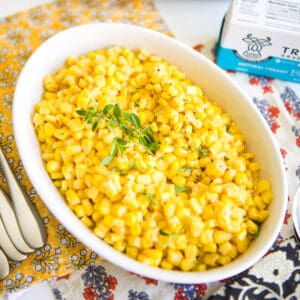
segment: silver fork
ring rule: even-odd
[[[42,247],[45,243],[47,239],[46,229],[35,207],[23,190],[17,180],[0,146],[0,162],[2,166],[5,176],[7,180],[8,187],[13,209],[21,232],[24,238],[25,242],[29,247],[25,252],[29,252],[33,249]],[[10,236],[14,238],[14,233],[11,229]]]

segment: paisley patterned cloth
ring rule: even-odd
[[[151,0],[104,0],[60,0],[53,3],[40,6],[5,18],[0,20],[0,144],[5,153],[21,184],[37,208],[47,228],[48,236],[47,244],[42,248],[29,255],[27,259],[22,262],[9,261],[11,271],[8,277],[0,283],[0,293],[12,292],[57,275],[64,275],[85,267],[91,263],[100,260],[96,254],[87,249],[58,223],[43,204],[32,187],[24,171],[15,146],[12,125],[11,111],[14,88],[19,73],[32,52],[43,42],[58,31],[80,24],[98,22],[116,22],[131,23],[167,33],[168,30]],[[6,178],[0,173],[0,184],[7,191]]]
[[[264,300],[265,299],[275,300],[286,299],[295,300],[300,298],[300,262],[299,258],[300,252],[300,245],[295,242],[296,241],[292,239],[280,243],[274,250],[258,262],[255,266],[237,278],[229,281],[216,292],[208,298],[209,300],[250,299]]]
[[[14,87],[18,74],[32,51],[46,39],[58,31],[71,26],[90,22],[109,21],[129,22],[164,32],[168,32],[163,21],[150,0],[139,1],[95,0],[65,0],[34,8],[28,11],[0,20],[0,142],[21,183],[38,209],[48,230],[49,238],[46,246],[32,254],[22,263],[10,262],[11,274],[0,283],[0,291],[5,293],[29,286],[43,280],[49,280],[55,298],[69,300],[85,299],[90,300],[120,300],[150,300],[239,299],[287,299],[291,300],[300,299],[300,258],[299,245],[295,242],[291,214],[291,201],[299,185],[300,173],[300,85],[251,75],[229,72],[230,76],[235,80],[252,99],[270,127],[280,147],[288,178],[289,190],[289,205],[281,232],[272,250],[254,266],[242,274],[222,281],[208,284],[200,282],[192,285],[166,283],[132,274],[100,259],[96,254],[87,249],[63,228],[51,215],[30,185],[16,151],[11,123],[11,106]],[[214,61],[215,42],[196,45],[195,49]],[[5,177],[1,176],[0,184],[6,189]]]

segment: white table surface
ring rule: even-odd
[[[229,6],[230,0],[153,0],[156,6],[171,31],[177,39],[191,46],[201,43],[204,43],[212,39],[216,39],[218,35],[222,19]],[[47,282],[43,282],[32,287],[27,290],[0,297],[0,300],[52,300],[56,299],[53,295]],[[0,0],[0,18],[13,14],[20,11],[28,9],[37,5],[53,2],[53,0]]]

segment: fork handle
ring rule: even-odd
[[[0,219],[0,246],[8,257],[13,260],[16,261],[20,261],[24,260],[27,256],[19,251],[14,245],[10,239],[7,233],[1,218]]]
[[[33,249],[28,246],[25,241],[20,230],[15,214],[12,207],[11,202],[7,194],[3,189],[4,188],[0,187],[0,211],[4,225],[9,236],[11,240],[15,246],[20,252],[24,253],[28,253],[33,252]]]
[[[8,260],[6,256],[0,248],[0,280],[2,280],[8,275],[9,271],[9,264]]]
[[[3,168],[9,189],[10,195],[13,205],[16,216],[20,229],[25,240],[28,245],[33,248],[40,248],[45,244],[47,237],[46,229],[34,205],[30,200],[21,187],[16,178],[1,148],[0,149],[0,161]]]

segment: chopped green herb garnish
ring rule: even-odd
[[[125,153],[127,141],[136,140],[147,149],[151,153],[155,153],[159,146],[150,127],[145,127],[143,128],[140,120],[138,115],[134,113],[122,113],[119,104],[108,104],[102,110],[98,110],[93,107],[86,109],[80,109],[76,110],[76,113],[84,117],[85,121],[92,126],[92,130],[95,131],[98,125],[102,121],[106,121],[111,132],[113,132],[113,127],[118,127],[122,130],[124,138],[116,137],[113,142],[111,151],[109,156],[105,158],[102,162],[103,165],[106,165],[110,163],[118,153]]]
[[[253,239],[255,239],[259,236],[261,229],[261,224],[257,222],[255,222],[258,226],[258,231],[253,235]]]
[[[103,159],[102,164],[105,165],[109,164],[115,157],[118,153],[122,153],[121,154],[125,152],[127,148],[126,146],[127,142],[124,140],[120,138],[114,138],[111,149],[110,150],[110,155]]]
[[[169,237],[169,239],[165,244],[163,247],[163,248],[167,248],[175,239],[175,238],[187,228],[189,224],[186,224],[182,225],[179,229],[179,230],[174,233],[169,233],[165,231],[161,230],[159,230],[159,234],[163,236]]]
[[[122,113],[121,112],[120,106],[117,104],[113,106],[113,113],[114,117],[118,120],[120,119]]]
[[[204,157],[208,155],[208,148],[204,146],[199,145],[201,146],[198,147],[198,151],[200,158]]]
[[[123,114],[125,119],[132,124],[135,128],[139,129],[142,128],[140,120],[138,116],[134,113],[125,113]]]
[[[98,125],[100,121],[100,119],[99,112],[93,107],[91,107],[87,109],[80,109],[76,110],[76,113],[82,116],[84,116],[84,118],[87,123],[92,125],[92,131],[94,131]]]
[[[65,179],[64,177],[62,178],[58,178],[53,181],[55,182],[60,182]]]
[[[145,194],[146,196],[150,201],[152,205],[157,206],[157,204],[155,200],[155,195],[150,193],[147,193]]]
[[[137,169],[137,166],[135,162],[134,161],[130,161],[130,164],[128,165],[129,166],[121,170],[117,168],[112,169],[117,172],[121,175],[125,175],[127,174],[129,170],[133,169]]]
[[[178,186],[175,186],[175,191],[176,193],[189,192],[190,190],[190,188]]]
[[[159,230],[159,234],[163,235],[164,236],[170,236],[173,235],[162,230]]]
[[[110,155],[110,156],[105,157],[102,161],[102,165],[107,165],[112,162],[112,161],[114,158],[114,157]]]
[[[182,172],[189,173],[193,170],[190,168],[186,168],[183,167],[179,170]]]
[[[112,108],[113,110],[114,105],[113,104],[109,104],[105,106],[102,112],[103,112],[104,115],[107,115]]]

